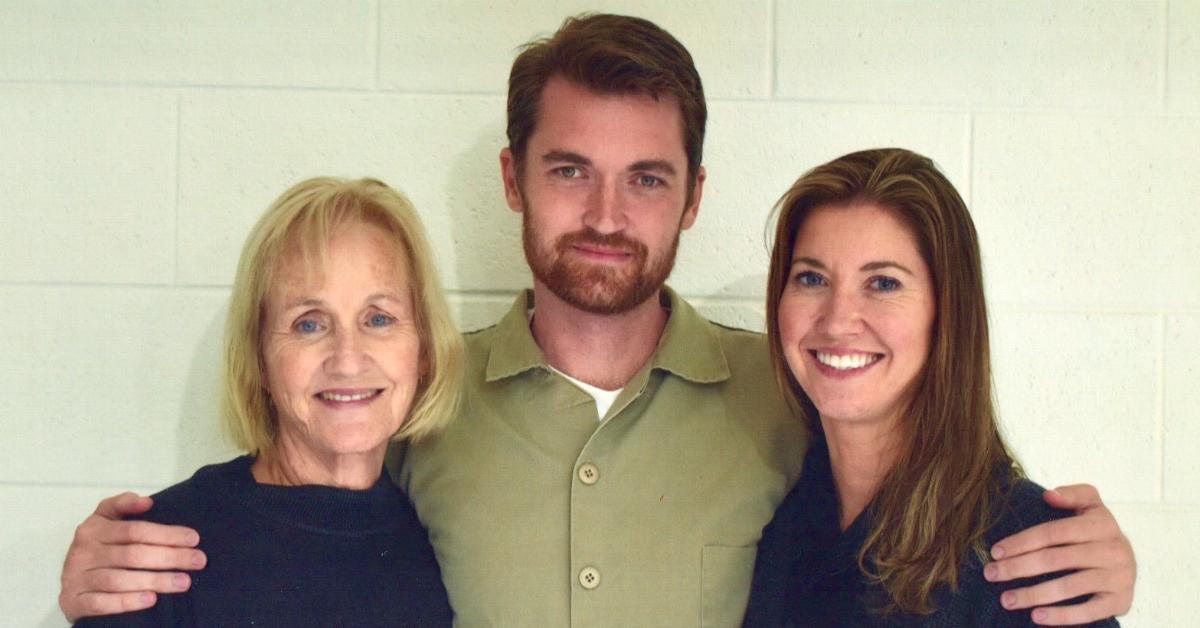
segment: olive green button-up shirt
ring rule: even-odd
[[[461,414],[443,433],[410,446],[397,476],[430,533],[459,626],[727,626],[740,624],[749,592],[757,543],[774,510],[800,474],[806,437],[800,420],[790,416],[775,384],[763,335],[712,324],[667,288],[663,304],[670,308],[670,318],[654,355],[625,387],[602,421],[590,396],[551,370],[528,328],[531,291],[519,296],[508,314],[495,326],[467,336],[467,388]]]

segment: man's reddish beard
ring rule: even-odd
[[[531,224],[530,212],[527,207],[523,215],[523,242],[526,259],[534,276],[545,285],[559,298],[573,306],[592,314],[614,314],[627,312],[650,298],[661,288],[672,270],[679,241],[677,230],[668,249],[658,258],[648,262],[649,252],[645,244],[619,233],[601,234],[589,228],[560,236],[549,251],[542,247],[535,227]],[[574,257],[576,245],[590,245],[629,254],[631,258],[624,268],[616,269],[606,265],[591,264]]]

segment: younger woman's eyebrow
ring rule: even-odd
[[[915,275],[911,270],[897,262],[891,261],[874,261],[863,265],[859,270],[867,272],[890,268],[894,268],[910,275]]]
[[[889,268],[894,268],[910,275],[915,275],[912,271],[903,265],[893,261],[888,260],[868,262],[859,268],[860,272],[869,272]],[[793,259],[792,265],[803,264],[810,266],[823,271],[828,271],[828,268],[820,261],[814,258],[801,256]]]

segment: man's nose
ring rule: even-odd
[[[584,225],[601,234],[607,234],[621,231],[625,226],[625,217],[619,192],[614,186],[607,184],[595,186],[587,200],[588,206],[584,214]]]

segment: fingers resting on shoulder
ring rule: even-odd
[[[67,620],[74,621],[84,616],[129,612],[153,606],[156,594],[183,591],[190,587],[190,577],[181,571],[203,568],[207,559],[198,548],[199,536],[195,530],[180,526],[171,526],[142,521],[127,521],[122,518],[145,513],[152,505],[152,499],[127,492],[102,500],[94,512],[77,527],[63,566],[59,604]]]

